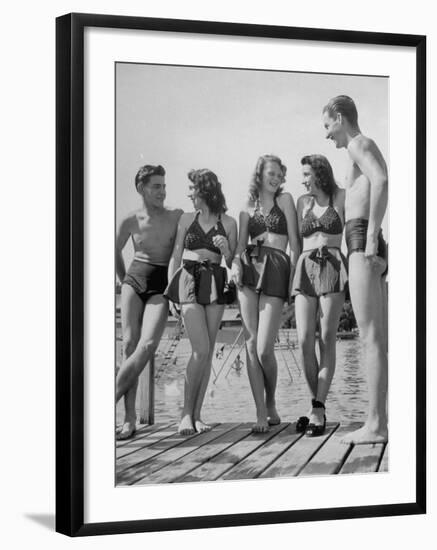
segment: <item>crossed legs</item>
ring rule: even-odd
[[[243,287],[239,292],[239,300],[246,344],[246,351],[248,374],[250,384],[255,403],[257,419],[251,430],[260,433],[268,430],[270,425],[279,423],[280,419],[276,409],[275,394],[277,379],[277,364],[274,352],[274,344],[279,329],[283,304],[283,300],[275,297],[259,295],[247,287]]]
[[[296,321],[297,331],[302,357],[303,368],[311,396],[318,401],[325,403],[334,376],[336,361],[336,336],[340,317],[344,301],[344,292],[330,294],[316,298],[301,294],[297,295],[295,301]],[[310,424],[323,425],[324,409],[311,407],[309,413]],[[316,337],[317,314],[320,310],[320,333],[319,337],[320,363],[318,362],[315,349]]]
[[[195,304],[184,304],[181,309],[187,334],[191,344],[192,350],[191,356],[188,362],[185,376],[184,403],[179,430],[182,435],[192,435],[195,431],[202,432],[207,431],[212,428],[203,422],[200,415],[210,376],[215,342],[224,310],[224,305],[213,304],[206,306]]]
[[[116,403],[124,395],[125,417],[123,425],[117,434],[118,439],[126,439],[134,433],[136,422],[136,413],[135,402],[139,376],[147,363],[153,356],[159,344],[165,325],[168,313],[168,301],[161,295],[152,296],[147,302],[145,306],[132,287],[123,284],[121,308],[123,337],[123,362],[116,379]]]

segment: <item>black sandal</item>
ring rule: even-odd
[[[296,433],[304,433],[309,424],[309,418],[306,416],[302,416],[300,417],[299,417],[296,423],[296,429],[295,427]]]
[[[326,427],[326,416],[324,413],[323,418],[323,424],[320,425],[312,423],[309,423],[305,431],[306,436],[311,437],[315,437],[323,435],[325,431]],[[325,409],[325,405],[321,402],[316,400],[317,399],[312,399],[312,404],[313,408],[321,408]]]

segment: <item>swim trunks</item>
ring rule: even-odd
[[[127,284],[131,286],[142,300],[144,304],[148,301],[151,296],[159,294],[163,294],[168,282],[167,274],[168,270],[168,266],[163,266],[151,264],[145,262],[134,258],[123,281],[123,284]]]
[[[366,247],[367,237],[368,220],[363,218],[356,218],[346,222],[345,227],[345,234],[348,251],[348,257],[354,252],[364,252]],[[388,246],[382,235],[382,230],[380,229],[378,236],[378,243],[377,256],[385,260],[387,266],[385,270],[382,274],[384,277],[388,271]]]

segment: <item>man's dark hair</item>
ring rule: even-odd
[[[355,127],[358,123],[358,115],[356,107],[354,101],[348,96],[344,95],[340,95],[331,99],[328,103],[323,109],[323,113],[327,111],[331,118],[334,118],[337,113],[341,114],[343,116]]]
[[[155,166],[153,165],[143,165],[138,171],[135,177],[135,186],[137,191],[139,191],[139,186],[143,184],[147,184],[153,175],[165,176],[165,169],[160,165]]]

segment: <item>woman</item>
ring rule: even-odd
[[[200,414],[210,375],[215,342],[224,310],[225,298],[224,293],[227,276],[226,268],[220,265],[223,256],[230,268],[237,239],[237,229],[235,219],[225,214],[227,209],[220,182],[215,174],[208,169],[192,170],[188,175],[191,182],[190,189],[190,196],[196,212],[183,214],[180,219],[174,248],[169,264],[168,278],[170,282],[164,294],[172,303],[171,308],[174,315],[179,313],[174,304],[180,305],[186,331],[192,347],[192,352],[187,367],[185,380],[184,403],[179,431],[183,435],[190,435],[196,432],[208,431],[212,428],[202,421]]]
[[[232,277],[238,288],[238,295],[246,345],[248,373],[255,404],[257,419],[251,430],[255,432],[267,432],[270,426],[280,423],[280,418],[276,408],[275,395],[277,376],[277,365],[274,352],[274,344],[278,333],[284,301],[290,297],[294,268],[299,252],[299,242],[297,232],[296,212],[292,196],[281,189],[285,180],[286,168],[278,157],[271,155],[265,155],[259,158],[249,192],[249,199],[239,217],[239,239],[232,269]],[[290,246],[290,258],[286,253],[288,242]]]
[[[303,241],[302,252],[297,263],[292,293],[295,298],[295,310],[297,331],[305,375],[312,398],[309,414],[298,419],[295,429],[309,436],[323,435],[326,426],[325,403],[335,370],[336,356],[336,335],[345,295],[347,280],[346,260],[340,250],[344,223],[344,211],[345,191],[339,188],[335,182],[332,169],[327,159],[321,155],[311,155],[301,158],[303,183],[308,193],[298,198],[297,209],[299,232]],[[320,365],[316,356],[315,345],[318,315],[320,320],[319,333]]]

